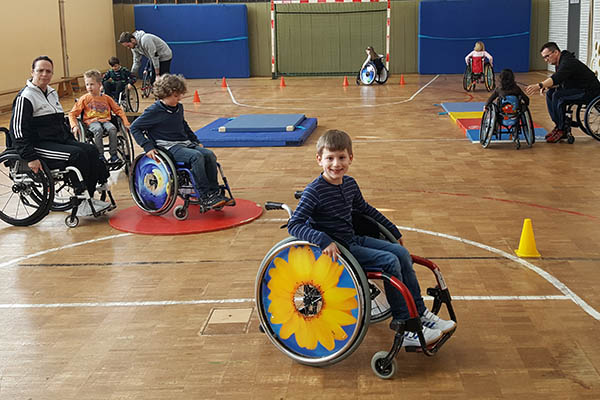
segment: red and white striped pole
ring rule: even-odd
[[[274,7],[274,0],[271,0],[271,61],[272,77],[274,80],[276,76],[275,71],[275,39],[274,20],[275,14]]]
[[[389,70],[390,46],[390,35],[391,13],[391,1],[387,0],[387,11],[386,32],[386,68]]]

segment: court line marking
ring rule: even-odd
[[[486,250],[518,263],[536,273],[555,287],[567,298],[571,300],[596,320],[600,320],[600,313],[578,296],[559,280],[544,270],[527,261],[498,249],[473,241],[455,236],[432,231],[409,227],[397,226],[401,230],[417,232],[456,241]],[[125,302],[83,303],[64,303],[44,304],[0,304],[0,308],[12,308],[77,307],[98,307],[102,306],[113,307],[121,304],[130,306],[143,305],[196,304],[217,304],[237,302],[245,302],[254,301],[251,299],[227,299],[223,300],[195,300],[179,302],[175,301]],[[28,259],[58,251],[83,245],[132,235],[132,233],[124,233],[75,243],[41,251],[1,263],[0,269]],[[476,299],[493,300],[499,296],[481,296]],[[501,296],[502,299],[521,299],[523,296],[511,296],[505,297]],[[473,296],[463,296],[464,300],[473,299]],[[541,300],[555,297],[542,296]],[[538,296],[525,296],[527,300]],[[462,298],[459,296],[452,296],[456,299]],[[280,221],[288,219],[276,219]]]
[[[260,106],[249,104],[241,103],[237,101],[229,85],[227,85],[227,90],[233,103],[234,104],[243,107],[262,109],[280,110],[282,107],[293,110],[328,109],[340,109],[372,107],[378,107],[401,104],[406,103],[411,101],[426,88],[434,82],[440,75],[438,74],[423,86],[416,91],[412,96],[407,99],[395,102],[372,104],[364,104],[350,105],[327,107],[320,106],[318,107],[289,107],[281,105],[275,106]],[[360,98],[350,100],[361,100]]]

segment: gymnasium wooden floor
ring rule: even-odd
[[[271,211],[248,225],[211,233],[181,236],[149,236],[124,234],[111,228],[106,217],[97,220],[85,218],[75,230],[64,227],[64,214],[54,212],[33,227],[21,228],[0,224],[0,399],[395,399],[600,399],[600,353],[597,342],[600,314],[599,274],[600,258],[600,143],[575,130],[576,143],[547,144],[539,141],[531,148],[516,150],[512,144],[492,144],[488,150],[470,142],[437,104],[458,101],[484,101],[488,94],[482,88],[469,95],[462,90],[460,75],[432,76],[405,75],[406,85],[401,86],[396,75],[384,86],[342,88],[342,78],[287,78],[285,89],[272,79],[229,79],[230,92],[221,87],[221,80],[191,80],[185,103],[188,121],[194,130],[218,118],[250,113],[301,113],[318,118],[319,127],[302,147],[214,148],[237,197],[263,203],[269,199],[295,205],[293,194],[320,173],[314,147],[318,136],[330,127],[345,130],[353,137],[355,158],[349,173],[356,177],[368,201],[401,227],[410,252],[434,260],[441,268],[452,293],[459,322],[455,335],[435,357],[400,352],[395,379],[384,381],[373,375],[369,364],[373,353],[391,346],[392,334],[385,323],[372,326],[360,347],[346,360],[324,369],[299,365],[278,351],[260,330],[253,300],[256,271],[268,248],[287,235],[280,228],[286,213]],[[541,259],[520,260],[514,257],[525,218],[531,218]],[[112,190],[120,210],[133,205],[125,176],[121,174]],[[532,97],[533,120],[551,130],[542,96]],[[519,83],[542,81],[543,71],[517,75]],[[433,282],[430,272],[417,269],[423,290]],[[199,91],[201,104],[192,104],[194,89]],[[9,114],[0,115],[0,125],[8,125]],[[62,105],[68,110],[74,101],[65,97]]]

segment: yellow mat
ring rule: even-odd
[[[457,119],[462,119],[477,118],[481,119],[483,115],[483,110],[481,111],[461,112],[454,112],[448,113],[448,114],[455,123]]]

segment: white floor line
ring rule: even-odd
[[[0,309],[23,309],[66,308],[84,308],[107,307],[137,307],[187,305],[224,304],[255,303],[255,299],[249,298],[242,298],[238,299],[214,299],[179,301],[170,300],[160,301],[138,301],[106,302],[88,302],[66,303],[28,304],[0,304]],[[537,296],[453,296],[451,300],[456,301],[535,301],[544,300],[572,300],[567,296],[547,296],[539,295]],[[424,296],[424,300],[434,300],[429,296]]]
[[[410,98],[395,102],[371,104],[362,104],[327,107],[322,106],[314,107],[307,106],[299,107],[289,107],[281,105],[275,106],[260,106],[242,103],[237,101],[229,85],[227,86],[227,90],[233,103],[238,106],[251,108],[262,109],[280,110],[282,107],[293,110],[305,110],[316,109],[320,110],[325,109],[341,109],[360,108],[381,107],[406,103],[411,101],[420,93],[437,79],[441,75],[436,75],[427,83],[416,91]],[[357,100],[363,101],[359,98]]]
[[[473,241],[455,236],[427,230],[401,226],[397,226],[401,230],[412,231],[452,240],[477,247],[499,255],[517,263],[535,272],[559,290],[565,296],[453,296],[453,299],[460,300],[558,300],[570,299],[596,320],[600,320],[600,313],[578,296],[559,280],[547,272],[527,261],[498,249]],[[253,299],[225,299],[222,300],[163,301],[127,302],[81,303],[30,304],[0,304],[0,309],[5,308],[88,307],[148,306],[175,305],[188,304],[233,303],[253,302]],[[55,252],[88,244],[133,235],[129,233],[122,233],[48,249],[0,263],[0,268],[4,268],[32,258]],[[284,217],[274,219],[263,219],[262,221],[276,222],[287,221]]]

